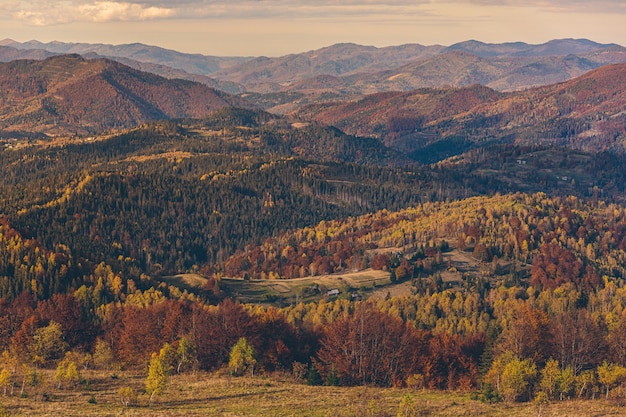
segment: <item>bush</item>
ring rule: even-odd
[[[126,407],[128,407],[136,404],[137,399],[137,395],[133,388],[126,386],[122,387],[118,390],[118,394],[120,398],[121,403]]]
[[[406,383],[407,387],[413,390],[420,390],[424,388],[424,376],[421,374],[415,374],[411,375],[407,378]]]

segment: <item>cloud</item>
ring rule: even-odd
[[[78,15],[83,17],[90,21],[96,22],[146,20],[168,17],[175,15],[175,11],[171,9],[159,7],[147,7],[139,4],[123,3],[108,1],[102,1],[93,3],[80,5],[78,8]]]
[[[559,13],[568,12],[603,13],[626,13],[626,2],[622,0],[531,0],[433,0],[432,3],[450,3],[467,4],[487,6],[499,6],[504,7],[508,6],[519,7],[531,7]]]
[[[110,1],[62,1],[52,2],[43,0],[28,2],[21,2],[18,7],[14,2],[11,11],[14,17],[31,25],[40,26],[69,23],[78,21],[87,22],[140,21],[171,17],[177,13],[174,9],[137,3]],[[11,3],[7,6],[0,6],[0,10],[11,7]]]
[[[503,8],[514,7],[539,9],[556,12],[615,13],[626,13],[626,2],[622,0],[433,0],[118,0],[34,0],[30,1],[2,0],[0,4],[0,12],[33,25],[41,26],[77,22],[141,21],[171,18],[195,20],[199,19],[216,18],[244,19],[251,18],[280,18],[289,19],[322,18],[334,19],[349,18],[372,18],[391,19],[406,16],[427,16],[432,9],[436,9],[441,5],[453,5],[459,8],[472,6],[477,7],[483,6]]]
[[[169,18],[190,19],[215,18],[301,18],[355,16],[371,16],[378,15],[415,13],[421,5],[428,4],[431,0],[316,0],[204,0],[127,0],[123,1],[107,0],[98,1],[90,0],[64,0],[60,1],[34,0],[27,2],[0,2],[0,11],[33,25],[40,26],[69,23],[79,21],[88,22],[135,21]]]

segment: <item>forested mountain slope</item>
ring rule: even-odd
[[[100,358],[106,352],[108,362],[132,369],[144,368],[151,353],[168,348],[181,363],[176,372],[225,367],[232,347],[242,337],[254,348],[256,364],[264,372],[296,368],[316,383],[472,390],[485,401],[526,401],[540,394],[557,401],[561,394],[579,398],[595,398],[599,390],[619,396],[617,385],[608,377],[626,367],[624,347],[624,264],[626,260],[626,212],[621,206],[572,198],[552,198],[544,194],[519,194],[478,197],[447,203],[425,203],[406,210],[381,212],[325,223],[276,236],[228,261],[226,265],[254,275],[260,270],[295,271],[302,261],[311,262],[305,269],[329,267],[336,271],[366,267],[383,268],[412,289],[403,296],[366,301],[355,300],[349,287],[318,302],[293,304],[282,308],[238,305],[228,300],[208,308],[194,296],[163,284],[152,287],[148,277],[124,278],[104,263],[87,269],[60,244],[51,252],[24,238],[4,220],[0,224],[0,251],[4,275],[13,263],[30,285],[23,293],[0,302],[2,345],[8,351],[4,358],[20,362],[34,360],[42,367],[54,365],[71,349],[70,360],[90,366],[104,366]],[[63,335],[62,347],[33,350],[42,334]],[[78,286],[72,295],[48,295],[59,278],[63,284],[56,289]],[[218,274],[206,292],[220,295]],[[2,278],[3,292],[17,280]],[[94,350],[94,365],[87,361],[86,350]],[[83,274],[81,282],[69,279],[70,274]],[[554,377],[569,381],[567,385],[554,383]],[[355,356],[365,368],[354,365]]]
[[[567,82],[513,93],[500,93],[479,85],[457,89],[453,88],[425,89],[405,93],[395,92],[375,94],[356,101],[313,104],[295,113],[301,118],[335,126],[349,133],[380,138],[389,146],[417,154],[428,154],[428,146],[440,142],[442,147],[449,140],[452,153],[464,150],[458,141],[472,147],[486,142],[557,143],[592,151],[607,150],[624,151],[626,94],[626,64],[616,64],[603,67]]]
[[[57,135],[98,133],[106,129],[119,129],[137,126],[148,121],[187,117],[201,117],[213,110],[234,105],[246,106],[245,101],[194,82],[167,79],[135,70],[114,61],[104,59],[87,60],[77,55],[66,55],[48,58],[42,61],[21,60],[0,64],[0,130],[5,131],[4,136],[9,136],[11,132],[23,132]]]

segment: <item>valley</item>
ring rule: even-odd
[[[626,401],[626,124],[626,55],[623,46],[563,38],[542,44],[464,42],[446,47],[411,44],[381,48],[346,43],[283,57],[207,57],[140,45],[103,45],[0,41],[0,75],[0,409],[12,415],[146,415],[335,415],[339,416],[480,415],[598,415],[619,415]]]

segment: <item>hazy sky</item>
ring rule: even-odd
[[[341,42],[352,42],[368,45],[383,46],[410,43],[449,45],[460,41],[472,39],[494,43],[516,41],[539,43],[558,38],[585,38],[604,43],[616,43],[626,46],[626,0],[327,0],[62,0],[0,0],[0,37],[23,41],[29,40],[120,44],[138,42],[189,52],[216,55],[274,56],[305,51]]]

